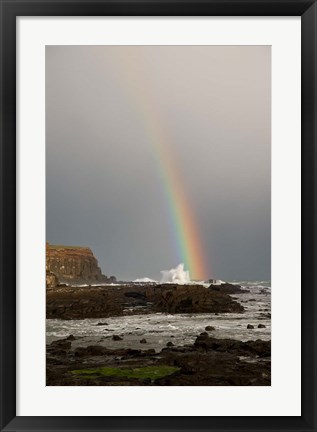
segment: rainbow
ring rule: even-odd
[[[158,170],[164,188],[164,192],[167,198],[169,211],[171,219],[172,230],[178,250],[178,259],[185,264],[185,268],[189,270],[192,279],[204,279],[208,277],[207,269],[198,227],[187,195],[183,186],[183,182],[178,168],[169,146],[167,146],[168,140],[164,132],[164,128],[163,123],[159,124],[159,116],[149,116],[150,111],[147,108],[143,113],[144,126],[147,132],[147,135],[154,147]]]
[[[185,264],[185,269],[189,270],[191,279],[203,280],[211,277],[210,270],[208,275],[207,267],[201,240],[200,234],[189,199],[184,188],[184,183],[182,179],[170,146],[168,146],[169,139],[164,122],[160,117],[156,111],[154,105],[149,99],[147,94],[144,90],[146,77],[143,74],[140,78],[140,69],[137,73],[133,73],[133,64],[131,57],[127,64],[123,65],[119,68],[126,85],[125,88],[130,94],[133,104],[133,108],[140,120],[148,139],[152,143],[154,155],[165,194],[167,199],[170,217],[171,227],[179,261]],[[128,60],[121,59],[125,64]]]

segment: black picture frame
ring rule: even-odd
[[[1,191],[0,262],[1,292],[1,375],[0,392],[1,398],[0,425],[1,431],[146,431],[212,430],[217,431],[316,431],[316,420],[316,350],[317,346],[316,329],[316,209],[316,122],[317,116],[316,101],[317,58],[316,54],[317,8],[316,1],[308,0],[146,0],[41,0],[0,0],[1,10],[1,157]],[[16,71],[16,16],[137,16],[301,16],[301,60],[302,146],[301,150],[302,160],[302,201],[301,205],[302,225],[302,289],[302,337],[301,358],[302,362],[301,417],[296,417],[108,417],[16,417],[16,292],[14,288],[14,277],[16,273]]]

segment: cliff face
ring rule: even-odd
[[[82,247],[58,245],[53,245],[46,243],[46,267],[48,272],[54,274],[58,279],[60,283],[75,284],[87,284],[112,281],[115,279],[106,277],[108,276],[103,275],[97,261],[89,247]]]
[[[46,269],[46,287],[49,288],[55,288],[59,283],[57,276],[53,273]]]

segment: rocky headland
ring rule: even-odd
[[[47,287],[52,288],[60,284],[78,285],[79,284],[92,284],[112,282],[116,280],[114,276],[108,277],[103,275],[96,259],[90,248],[86,247],[76,246],[54,245],[46,243],[46,273],[47,271],[46,283]],[[54,281],[52,275],[56,276]]]

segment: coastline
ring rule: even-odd
[[[65,312],[73,303],[75,294],[86,302],[79,319],[64,319],[56,318],[47,320],[47,385],[105,386],[114,385],[162,386],[195,385],[225,385],[270,386],[271,374],[270,291],[265,289],[247,290],[228,284],[215,289],[201,288],[210,300],[206,309],[206,301],[198,303],[204,307],[197,312],[196,295],[201,298],[202,291],[195,286],[178,286],[177,290],[171,284],[154,288],[151,284],[133,284],[123,287],[60,287],[47,291],[50,314],[58,304]],[[108,303],[108,308],[104,315],[94,318],[84,318],[85,312],[98,303],[106,291],[113,302]],[[164,303],[165,308],[188,308],[190,298],[194,307],[188,313],[174,313],[157,311],[164,297],[170,301]],[[120,312],[111,314],[111,309]],[[187,301],[183,302],[185,293]],[[201,310],[209,310],[203,314]]]
[[[157,354],[152,348],[144,351],[135,349],[123,349],[111,350],[99,345],[93,345],[72,349],[72,344],[75,340],[74,336],[53,342],[47,346],[47,361],[46,384],[50,386],[127,386],[181,386],[185,385],[196,386],[267,386],[271,384],[270,376],[271,362],[271,341],[256,341],[244,342],[212,338],[205,332],[197,337],[194,344],[181,347],[171,346],[164,348]]]

